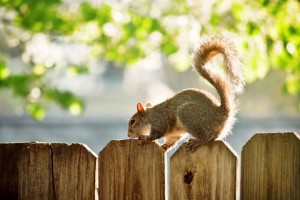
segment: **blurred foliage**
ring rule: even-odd
[[[55,86],[51,80],[51,74],[58,69],[62,69],[67,76],[76,76],[81,74],[90,73],[87,59],[85,63],[60,63],[57,53],[59,45],[72,44],[86,44],[90,50],[91,57],[100,59],[123,66],[131,66],[155,52],[164,54],[177,71],[186,71],[189,67],[189,53],[202,34],[210,35],[214,33],[228,35],[233,38],[241,50],[247,70],[245,75],[249,83],[265,77],[269,70],[273,68],[285,71],[287,75],[285,84],[282,88],[284,92],[299,96],[300,92],[300,3],[295,0],[257,0],[253,1],[239,0],[231,0],[211,2],[186,1],[180,0],[173,1],[169,0],[159,3],[146,0],[132,1],[122,1],[98,4],[87,2],[77,2],[57,0],[46,0],[42,1],[30,0],[0,0],[0,36],[5,39],[0,42],[0,88],[6,88],[12,90],[15,96],[23,100],[25,109],[34,119],[42,120],[46,113],[46,108],[52,101],[76,116],[83,111],[83,103],[81,98],[68,91],[63,91]],[[30,51],[30,44],[42,35],[47,41],[46,48],[36,52]],[[7,60],[18,57],[22,59],[24,66],[11,66]],[[52,53],[54,57],[47,55],[51,47],[56,48]],[[45,53],[43,59],[34,54]],[[14,70],[20,67],[24,70]]]

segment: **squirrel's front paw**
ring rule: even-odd
[[[142,140],[149,140],[147,138],[149,137],[145,135],[141,135],[137,137],[137,139]]]

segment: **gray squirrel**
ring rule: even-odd
[[[235,121],[235,117],[237,110],[237,104],[235,101],[236,94],[242,93],[245,83],[243,75],[243,65],[239,57],[236,49],[233,43],[222,36],[216,36],[212,37],[205,37],[193,54],[193,67],[198,73],[215,87],[220,97],[220,102],[211,94],[205,91],[193,88],[186,89],[181,91],[172,97],[161,103],[152,107],[150,103],[145,106],[141,103],[137,103],[137,111],[128,122],[128,137],[142,139],[152,141],[160,138],[165,137],[165,142],[164,147],[167,148],[173,145],[183,134],[187,133],[191,135],[193,139],[188,141],[188,147],[194,150],[197,146],[211,142],[221,136],[226,136],[230,131]],[[222,54],[224,59],[224,64],[226,75],[215,71],[216,70],[210,61],[216,54]]]

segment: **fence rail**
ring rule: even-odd
[[[155,143],[136,140],[111,141],[97,156],[84,145],[80,144],[36,143],[10,143],[0,144],[0,199],[144,199],[165,199],[167,192],[171,200],[176,199],[236,199],[240,197],[240,199],[300,199],[300,136],[296,133],[275,133],[271,134],[256,134],[244,145],[240,159],[228,144],[222,141],[216,141],[210,144],[201,146],[194,152],[190,152],[183,144],[169,159],[170,169],[165,168],[166,162],[166,151]],[[166,190],[165,173],[170,175],[169,191]]]

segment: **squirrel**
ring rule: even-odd
[[[200,46],[195,50],[192,57],[193,63],[193,67],[198,74],[204,78],[214,86],[220,97],[220,101],[211,94],[205,91],[193,88],[186,89],[181,91],[172,97],[163,102],[152,107],[149,102],[145,107],[140,101],[137,105],[137,111],[128,122],[128,137],[142,139],[150,141],[165,137],[165,143],[163,147],[167,148],[173,145],[182,135],[187,133],[191,135],[193,139],[188,140],[188,146],[192,150],[201,145],[206,144],[228,134],[236,120],[235,117],[237,110],[237,104],[235,101],[235,95],[242,93],[245,85],[243,74],[244,67],[240,59],[235,46],[231,41],[222,36],[215,36],[211,37],[206,37],[200,42]],[[212,68],[213,67],[211,59],[218,54],[222,54],[224,61],[224,67],[226,72],[226,76]]]

